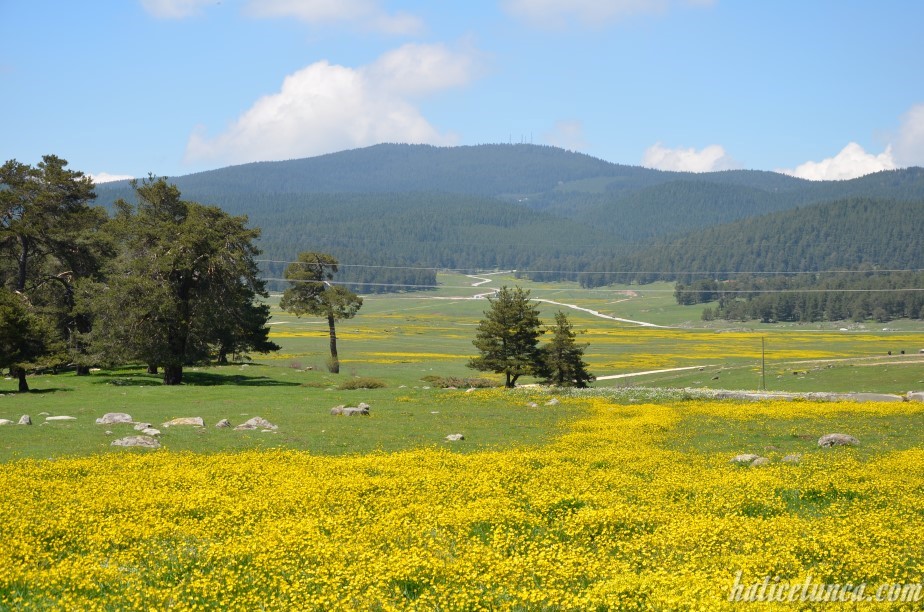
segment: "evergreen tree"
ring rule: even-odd
[[[276,349],[275,345],[266,342],[268,310],[252,306],[257,295],[267,297],[254,258],[260,252],[254,245],[260,230],[246,227],[247,217],[233,217],[218,208],[181,200],[179,190],[164,179],[151,176],[145,181],[133,183],[138,199],[137,205],[121,200],[117,202],[117,215],[109,224],[120,253],[112,265],[106,286],[92,298],[99,328],[94,334],[94,342],[99,352],[121,361],[134,360],[164,368],[163,384],[181,384],[184,365],[206,360],[218,347],[231,345],[228,334],[244,345],[261,352]]]
[[[575,342],[576,334],[566,314],[560,311],[556,315],[556,322],[550,343],[542,348],[540,372],[547,382],[559,386],[585,388],[589,382],[595,381],[595,377],[587,371],[587,365],[583,360],[583,355],[587,345],[579,345]]]
[[[516,287],[512,290],[504,286],[493,296],[488,298],[491,307],[484,312],[485,318],[479,323],[473,343],[481,355],[470,360],[469,367],[481,371],[488,371],[505,374],[505,387],[512,389],[520,376],[534,374],[540,361],[539,337],[544,333],[537,308],[529,302],[529,291]]]
[[[339,373],[339,360],[336,333],[336,321],[354,317],[362,305],[363,299],[343,286],[330,284],[334,274],[338,269],[338,260],[329,254],[312,252],[301,252],[298,257],[298,261],[287,266],[284,277],[292,284],[284,293],[280,303],[281,308],[297,316],[308,315],[325,317],[328,321],[330,344],[330,357],[327,366],[331,373]]]
[[[0,368],[9,368],[18,379],[18,388],[20,392],[29,392],[25,366],[55,352],[58,348],[53,328],[33,313],[28,302],[24,296],[0,287]]]

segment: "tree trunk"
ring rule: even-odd
[[[164,368],[163,385],[178,385],[182,383],[183,371],[183,365],[165,365]]]
[[[76,365],[76,376],[85,376],[89,375],[90,371],[90,366],[86,365]]]
[[[222,365],[227,365],[228,363],[227,354],[228,350],[223,347],[221,347],[218,352],[217,359],[217,364]]]
[[[335,319],[332,313],[328,313],[328,319],[330,339],[330,349],[331,357],[328,369],[330,372],[335,374],[339,373],[339,360],[337,350],[335,324]]]
[[[156,375],[158,374],[158,366],[153,364],[148,364],[147,367],[146,372],[147,374]]]
[[[18,378],[18,391],[24,393],[29,392],[29,388],[26,377],[26,370],[20,366],[16,371],[16,374]]]

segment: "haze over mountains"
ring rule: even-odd
[[[660,171],[616,164],[558,148],[523,144],[455,147],[385,144],[312,158],[248,164],[174,178],[185,199],[219,206],[233,214],[247,214],[252,225],[261,227],[264,259],[287,262],[306,249],[333,253],[345,265],[340,277],[360,283],[362,292],[434,284],[436,268],[471,269],[515,268],[536,279],[574,279],[586,286],[598,286],[619,280],[644,282],[707,273],[712,276],[747,271],[797,272],[865,268],[924,268],[924,168],[882,172],[848,181],[811,182],[767,171],[730,171],[698,174]],[[101,204],[134,196],[125,182],[100,185],[97,190]],[[266,263],[267,276],[279,278],[285,263]]]

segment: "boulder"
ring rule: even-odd
[[[346,416],[369,416],[370,412],[368,407],[347,407],[343,409],[342,415]]]
[[[783,457],[781,461],[785,463],[789,463],[794,464],[800,463],[802,455],[797,453],[789,454]]]
[[[530,402],[526,404],[528,405],[527,406],[531,408],[538,408],[538,404],[535,402]]]
[[[906,401],[911,401],[924,402],[924,391],[918,391],[916,392],[908,392],[905,397]]]
[[[162,433],[157,429],[153,428],[149,427],[150,428],[145,428],[141,430],[140,430],[143,435],[152,436],[158,436]]]
[[[131,447],[156,448],[160,447],[159,441],[152,437],[143,435],[131,436],[125,437],[115,440],[111,443],[112,446]]]
[[[450,434],[445,437],[446,442],[447,441],[453,442],[457,441],[461,441],[465,439],[463,434]]]
[[[182,417],[180,418],[176,418],[162,424],[163,428],[167,428],[172,426],[187,425],[201,427],[205,426],[202,417]]]
[[[214,426],[217,428],[230,428],[231,426],[231,422],[227,419],[222,419]]]
[[[11,420],[5,419],[0,419],[0,426],[5,425],[9,425],[15,423]]]
[[[365,402],[361,402],[357,407],[361,410],[365,410],[368,412],[371,408],[371,406]]]
[[[330,412],[331,415],[342,415],[345,408],[344,404],[339,406],[333,407]]]
[[[556,398],[552,398],[547,402],[544,404],[547,406],[554,406],[560,404],[560,401]]]
[[[753,454],[739,454],[730,460],[730,462],[734,463],[750,465],[753,461],[759,458],[759,455]]]
[[[236,430],[262,429],[265,430],[276,430],[277,426],[264,419],[261,417],[254,417],[234,429]]]
[[[73,421],[77,420],[76,417],[70,416],[49,416],[45,418],[45,421]]]
[[[130,423],[134,422],[132,418],[128,413],[115,412],[113,413],[107,413],[103,415],[103,417],[96,419],[96,424],[103,424]]]
[[[134,425],[134,430],[139,431],[153,427],[151,423],[141,422],[140,422]]]
[[[836,433],[823,435],[818,441],[818,446],[826,448],[837,446],[854,446],[859,445],[859,440],[852,436],[846,434]]]
[[[769,458],[764,457],[760,456],[755,459],[750,463],[750,467],[758,467],[770,464],[771,462]]]
[[[32,425],[31,417],[29,415],[25,414],[26,415],[22,415],[18,422],[19,425]]]

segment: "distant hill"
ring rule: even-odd
[[[512,268],[532,270],[534,278],[579,278],[592,286],[610,281],[614,270],[626,270],[636,262],[665,262],[666,253],[676,250],[668,271],[687,271],[712,266],[721,259],[693,252],[697,236],[714,236],[705,230],[752,219],[733,231],[758,232],[771,221],[786,219],[786,211],[856,197],[918,204],[905,211],[913,217],[924,210],[924,169],[916,168],[878,173],[850,181],[811,182],[771,172],[739,170],[699,174],[668,172],[618,164],[548,146],[523,145],[486,145],[457,147],[386,144],[299,160],[247,164],[172,178],[187,199],[217,205],[234,214],[244,214],[264,231],[261,243],[268,259],[289,261],[301,250],[326,250],[355,265],[344,269],[344,278],[364,281],[364,291],[395,285],[433,284],[434,275],[399,268]],[[100,204],[134,196],[126,182],[99,185]],[[764,263],[788,270],[812,264],[788,259],[789,248]],[[843,221],[864,229],[867,242],[886,231],[863,219]],[[875,265],[884,253],[869,251],[861,260]],[[267,276],[279,276],[282,264],[267,264]],[[795,220],[785,231],[799,233],[806,223]],[[811,241],[787,232],[789,242]],[[835,239],[823,231],[815,241]],[[831,227],[840,227],[838,219],[830,218]],[[811,262],[831,262],[816,256]]]

